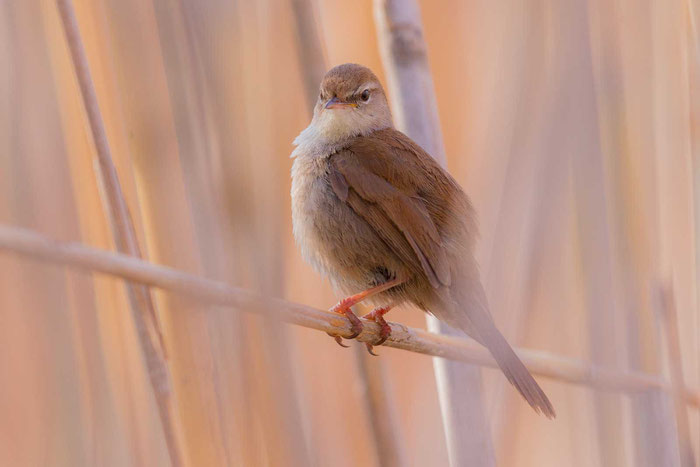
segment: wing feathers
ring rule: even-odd
[[[348,197],[349,186],[344,176],[340,173],[338,171],[332,170],[329,175],[329,179],[333,190],[336,195],[341,201],[346,202]]]
[[[347,202],[360,216],[364,218],[402,259],[424,273],[433,287],[448,286],[451,282],[449,262],[442,244],[440,235],[422,199],[414,193],[405,193],[369,169],[356,154],[349,151],[343,151],[332,156],[329,177],[332,188],[340,199]],[[356,197],[350,196],[351,192],[357,193]]]

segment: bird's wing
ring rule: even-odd
[[[468,333],[488,348],[508,379],[535,410],[553,419],[555,413],[550,401],[499,331],[493,322],[471,253],[455,260],[455,269],[451,271],[441,233],[447,238],[452,233],[452,242],[468,243],[476,233],[471,207],[466,197],[454,180],[424,151],[407,137],[396,130],[388,129],[373,135],[359,138],[342,151],[331,156],[329,179],[335,194],[348,205],[371,226],[405,264],[418,273],[423,272],[434,287],[451,286],[434,295],[438,299],[430,304],[430,310],[440,319]]]
[[[442,240],[424,199],[417,194],[417,187],[412,187],[404,182],[399,186],[390,182],[382,171],[376,169],[376,164],[366,163],[371,158],[393,157],[396,155],[378,154],[384,151],[382,145],[370,145],[374,154],[363,154],[360,148],[356,147],[341,151],[331,156],[329,178],[335,194],[367,222],[407,266],[417,272],[423,272],[433,287],[449,286],[451,281],[449,261],[442,244]],[[402,170],[399,164],[396,169]]]

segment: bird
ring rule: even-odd
[[[336,292],[347,296],[330,309],[347,317],[352,327],[352,339],[360,334],[363,324],[350,308],[361,301],[375,308],[363,317],[380,325],[380,338],[367,346],[371,354],[373,345],[381,345],[390,335],[391,329],[384,317],[389,310],[403,304],[411,304],[466,334],[487,348],[508,380],[536,412],[553,419],[556,412],[546,395],[496,326],[491,315],[474,256],[474,248],[477,235],[476,214],[467,196],[455,179],[415,142],[394,127],[386,94],[378,78],[368,67],[347,63],[331,68],[323,78],[311,122],[294,140],[291,193],[293,234],[302,256],[319,274],[327,278]],[[344,345],[340,336],[334,336],[339,345]]]

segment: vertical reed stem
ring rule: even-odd
[[[294,13],[295,22],[298,44],[299,59],[302,67],[304,88],[307,95],[307,101],[312,111],[318,97],[319,88],[320,82],[324,75],[327,69],[327,65],[323,50],[323,42],[321,39],[314,16],[314,10],[311,0],[292,0],[291,2]]]
[[[386,377],[386,372],[382,361],[371,356],[366,350],[364,345],[359,345],[354,348],[360,376],[366,393],[364,397],[366,404],[380,466],[385,467],[400,467],[408,464],[401,440],[401,433],[397,418],[396,407],[389,395],[391,391],[389,387],[389,382]]]
[[[99,171],[104,206],[109,218],[117,251],[136,257],[141,257],[136,237],[134,226],[123,195],[117,173],[111,157],[111,153],[93,82],[73,6],[70,0],[57,0],[58,7],[82,96],[96,150],[98,173]],[[158,328],[155,306],[148,287],[128,283],[127,289],[137,332],[145,361],[150,382],[153,388],[168,450],[172,464],[176,466],[182,465],[180,453],[177,442],[170,387],[169,375],[164,353],[163,341]],[[160,339],[160,353],[156,343]]]
[[[434,88],[427,57],[427,48],[424,38],[419,7],[415,0],[375,0],[375,17],[381,54],[387,77],[389,91],[393,100],[393,111],[398,128],[405,132],[434,157],[441,165],[446,166],[446,159],[439,122]],[[490,433],[481,397],[481,377],[478,367],[434,357],[435,372],[447,443],[448,453],[451,465],[491,466],[496,464]],[[428,327],[433,332],[454,335],[459,333],[429,316]]]

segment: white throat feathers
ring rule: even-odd
[[[293,158],[299,156],[323,157],[340,149],[351,139],[358,136],[364,136],[378,130],[388,128],[393,126],[389,109],[376,113],[369,109],[348,108],[340,109],[324,109],[317,105],[312,122],[295,139],[293,143],[296,147],[290,156]]]

